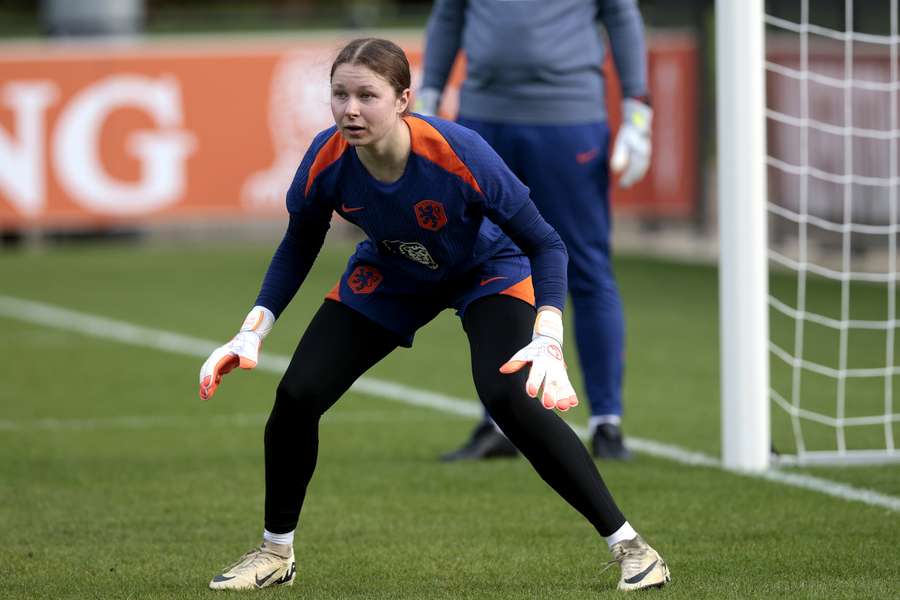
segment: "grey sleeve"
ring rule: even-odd
[[[635,0],[598,0],[598,17],[607,32],[616,69],[621,85],[623,97],[642,97],[647,95],[647,52],[643,20]]]
[[[437,0],[434,4],[426,28],[426,44],[424,57],[423,74],[421,88],[433,88],[441,91],[444,87],[457,54],[460,48],[466,8],[466,0]]]

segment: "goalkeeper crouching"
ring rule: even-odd
[[[265,519],[262,543],[212,579],[212,589],[253,589],[293,583],[296,573],[292,539],[316,464],[319,419],[359,377],[398,346],[411,347],[415,332],[446,308],[456,309],[470,344],[474,382],[480,398],[500,428],[550,486],[588,520],[605,539],[621,569],[620,590],[659,587],[669,580],[669,570],[660,555],[640,538],[615,503],[583,444],[553,409],[566,410],[578,404],[563,361],[562,311],[566,292],[566,249],[555,230],[541,218],[526,189],[478,134],[453,123],[410,113],[410,71],[404,51],[389,41],[369,38],[350,41],[331,66],[331,107],[336,125],[316,136],[299,167],[287,196],[289,227],[267,270],[258,299],[235,338],[213,352],[200,371],[200,398],[211,398],[225,374],[237,367],[254,368],[261,343],[310,271],[335,211],[364,231],[368,239],[360,243],[340,278],[308,326],[279,385],[265,431]]]

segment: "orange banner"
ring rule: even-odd
[[[27,227],[77,227],[153,221],[265,218],[284,214],[284,194],[313,135],[331,124],[328,77],[331,62],[346,37],[334,35],[285,40],[211,38],[207,41],[148,42],[132,44],[0,45],[0,229]],[[630,209],[641,206],[665,214],[688,214],[695,203],[694,86],[687,83],[696,79],[696,51],[690,43],[687,50],[651,52],[651,85],[669,87],[670,93],[657,93],[653,167],[645,183],[617,200]],[[390,36],[407,50],[417,83],[421,52],[420,34],[407,37]],[[453,108],[455,94],[450,90],[446,106]],[[463,74],[457,69],[452,86],[457,86]]]

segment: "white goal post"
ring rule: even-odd
[[[719,235],[720,253],[719,286],[720,291],[721,405],[722,445],[723,463],[728,468],[757,471],[768,468],[770,452],[768,337],[766,211],[764,45],[763,0],[716,0],[716,59]]]
[[[722,442],[722,464],[731,469],[759,471],[778,465],[865,464],[900,461],[900,400],[894,401],[895,388],[900,390],[900,344],[897,291],[900,226],[900,89],[898,0],[861,3],[845,0],[841,6],[813,1],[716,0],[716,45]]]

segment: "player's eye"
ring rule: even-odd
[[[332,92],[333,97],[334,97],[338,99],[343,99],[347,97],[347,93],[344,91],[336,90]]]

